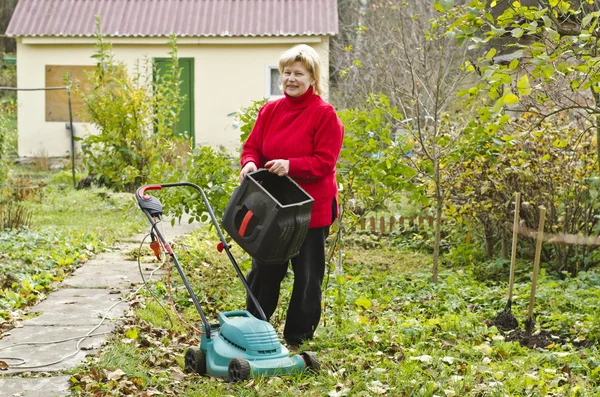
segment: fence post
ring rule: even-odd
[[[381,216],[383,217],[380,217],[380,232],[381,234],[385,234],[385,217]]]
[[[389,232],[392,233],[395,225],[395,218],[396,217],[392,216],[390,218],[390,223]]]
[[[376,218],[372,217],[370,219],[370,227],[372,232],[375,233],[376,231],[375,219]]]
[[[364,231],[366,227],[366,218],[363,217],[360,222],[361,230],[362,231]]]

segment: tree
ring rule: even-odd
[[[345,104],[355,103],[357,98],[368,97],[370,93],[383,93],[389,100],[390,109],[398,109],[388,115],[392,121],[395,139],[404,146],[412,147],[412,154],[407,153],[396,161],[410,166],[420,176],[413,183],[428,187],[435,217],[435,232],[432,275],[434,283],[438,281],[442,216],[446,194],[442,186],[443,174],[458,160],[456,146],[468,123],[469,111],[464,105],[464,101],[456,97],[462,86],[467,75],[458,68],[466,60],[466,49],[460,49],[452,36],[445,32],[464,11],[447,6],[448,13],[431,22],[430,18],[436,11],[425,2],[411,2],[389,1],[383,2],[362,3],[358,13],[361,23],[355,36],[347,26],[341,35],[352,42],[336,42],[338,48],[343,46],[345,54],[335,66],[340,76],[336,79],[335,100]]]
[[[596,203],[598,177],[589,171],[596,168],[600,157],[597,144],[600,133],[598,113],[600,95],[597,48],[599,7],[596,1],[548,1],[510,2],[473,0],[468,5],[468,11],[455,20],[447,32],[471,50],[472,57],[464,69],[481,79],[458,93],[480,108],[477,122],[478,138],[468,144],[481,156],[473,156],[466,168],[468,189],[455,189],[454,198],[469,197],[465,207],[481,218],[483,206],[487,206],[488,220],[479,220],[501,231],[507,219],[495,210],[505,208],[515,190],[529,195],[527,202],[542,204],[549,209],[549,229],[556,234],[596,234],[598,230],[596,219],[599,209]],[[574,274],[597,263],[595,247],[568,247],[563,241],[553,245],[553,254],[556,259],[555,270],[567,270]],[[523,218],[529,227],[535,227],[537,219],[525,209]],[[590,159],[590,150],[596,150],[596,159]],[[444,10],[438,2],[439,11],[453,13],[450,9]],[[526,156],[517,151],[527,148]]]
[[[536,1],[534,6],[519,2],[483,1],[474,0],[469,5],[471,12],[455,22],[450,31],[461,42],[468,43],[470,49],[485,49],[485,55],[471,60],[468,70],[481,76],[481,83],[462,93],[477,101],[484,106],[489,99],[493,100],[484,116],[488,120],[494,115],[510,110],[535,114],[539,121],[556,114],[561,113],[570,120],[579,123],[582,129],[595,128],[597,142],[600,137],[600,55],[598,48],[599,33],[598,20],[600,7],[598,1],[572,1],[560,0]],[[600,145],[597,153],[600,160]],[[500,52],[510,54],[501,56]]]

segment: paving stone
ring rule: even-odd
[[[126,288],[142,283],[143,280],[139,270],[138,261],[133,261],[123,260],[121,251],[102,254],[100,257],[88,262],[83,266],[76,270],[71,277],[63,281],[61,287],[84,288],[115,288],[119,289]],[[141,262],[141,269],[147,282],[153,274],[154,280],[165,272],[162,270],[154,271],[160,264],[156,263]]]
[[[10,331],[10,335],[0,340],[0,360],[4,361],[9,365],[9,369],[0,373],[1,375],[21,373],[26,371],[35,372],[50,372],[67,370],[74,367],[84,360],[86,356],[96,354],[104,341],[110,336],[110,332],[116,327],[116,323],[105,320],[103,324],[94,330],[95,326],[86,325],[74,326],[38,326],[26,325],[21,328],[16,328]],[[77,351],[78,344],[81,350]],[[0,396],[3,396],[1,387]],[[84,339],[87,334],[91,335]],[[55,363],[64,358],[65,360]]]
[[[45,397],[66,396],[70,395],[69,388],[69,376],[55,376],[57,377],[37,378],[32,378],[0,377],[0,395],[3,397]]]
[[[26,320],[23,324],[39,326],[44,325],[49,326],[96,325],[103,316],[107,313],[107,319],[117,319],[122,317],[124,312],[128,306],[127,302],[120,303],[113,307],[111,307],[121,300],[121,293],[118,291],[113,291],[106,289],[86,289],[67,288],[60,289],[50,294],[48,298],[31,309],[29,313],[41,313],[39,316]]]

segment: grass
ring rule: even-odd
[[[20,310],[42,299],[60,281],[82,263],[124,237],[140,230],[143,220],[141,214],[133,206],[133,198],[129,195],[110,195],[103,189],[77,190],[52,183],[52,176],[60,173],[42,173],[41,178],[32,178],[32,173],[27,181],[37,184],[40,180],[48,184],[20,203],[32,212],[32,225],[26,229],[0,231],[0,318],[10,322]],[[17,173],[24,170],[17,169]]]
[[[142,299],[142,306],[129,321],[127,327],[137,327],[142,335],[152,333],[154,341],[137,340],[135,346],[139,353],[158,357],[152,365],[141,361],[130,363],[156,381],[144,389],[166,395],[209,396],[446,396],[600,396],[600,320],[597,308],[600,301],[600,272],[583,273],[575,279],[559,279],[543,271],[539,280],[536,305],[536,332],[545,331],[555,336],[554,343],[532,349],[508,341],[509,335],[492,326],[492,321],[506,303],[507,287],[505,282],[485,282],[470,268],[445,269],[440,276],[441,282],[434,286],[430,281],[430,256],[391,249],[369,249],[347,247],[343,276],[331,277],[325,295],[323,320],[314,340],[304,344],[301,349],[316,351],[323,365],[320,373],[255,379],[235,384],[190,374],[181,377],[183,352],[187,346],[197,346],[198,341],[191,330],[178,324],[175,329],[168,329],[164,314],[148,296]],[[200,231],[178,245],[176,250],[210,322],[222,311],[244,308],[244,292],[227,258],[214,250],[215,235],[206,231]],[[173,298],[184,318],[197,325],[198,318],[178,277],[173,276]],[[528,280],[519,277],[516,284],[513,313],[522,323],[526,319],[530,285]],[[271,322],[281,335],[285,311],[291,290],[291,277],[284,280],[281,305]],[[117,386],[108,389],[102,381],[82,383],[80,379],[73,385],[119,395],[127,395]],[[163,279],[152,287],[165,303],[169,300]],[[233,253],[247,272],[249,264],[247,256],[238,250]],[[103,364],[91,364],[80,369],[76,378],[82,379],[91,369]],[[142,394],[143,387],[126,393]],[[123,333],[116,341],[126,339]]]

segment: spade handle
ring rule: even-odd
[[[513,227],[512,249],[511,256],[510,272],[509,285],[509,292],[508,301],[511,302],[513,296],[514,274],[515,269],[516,257],[518,234],[519,224],[520,202],[520,197],[521,195],[518,191],[515,196],[515,209]]]
[[[546,212],[546,208],[542,206],[540,209],[540,217],[538,231],[536,241],[536,247],[532,280],[531,292],[529,306],[528,317],[530,321],[533,319],[533,310],[535,298],[537,279],[539,271],[539,266],[543,241],[545,218]]]

